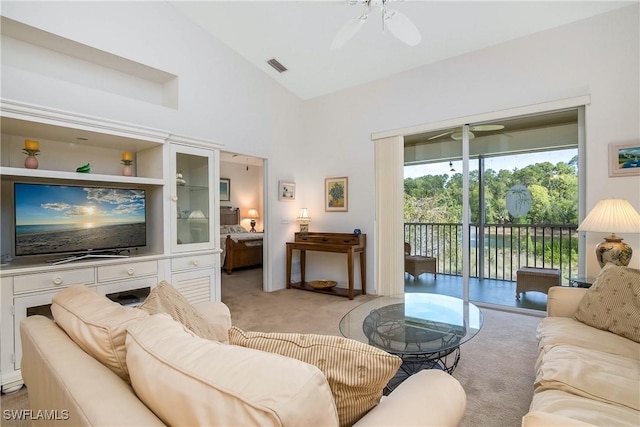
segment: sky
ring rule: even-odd
[[[16,225],[63,224],[83,223],[89,225],[124,223],[145,222],[145,208],[144,191],[138,190],[66,186],[16,183],[15,189]]]
[[[521,169],[529,165],[537,163],[549,162],[555,165],[559,162],[563,162],[568,163],[573,157],[577,155],[577,148],[560,150],[537,153],[525,153],[507,156],[495,157],[485,159],[485,169],[492,169],[497,172],[504,169],[511,171],[515,169]],[[451,168],[447,162],[441,163],[405,166],[404,173],[405,178],[416,178],[428,175],[436,175],[449,174]],[[462,160],[452,161],[455,173],[462,173]],[[472,168],[478,163],[472,160],[469,167]]]

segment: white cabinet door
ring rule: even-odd
[[[219,284],[216,283],[215,273],[214,269],[201,269],[172,274],[172,284],[191,304],[195,304],[205,302],[216,301],[220,301],[219,288]]]
[[[205,149],[185,146],[177,144],[171,144],[171,205],[171,246],[172,252],[183,252],[208,249],[214,249],[214,210],[217,187],[214,183],[214,151]]]

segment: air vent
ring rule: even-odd
[[[279,62],[275,59],[273,58],[267,61],[267,63],[277,71],[280,73],[287,71],[287,68],[285,67]]]

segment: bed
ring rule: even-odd
[[[238,208],[220,207],[220,246],[222,250],[222,268],[227,274],[231,274],[234,269],[246,267],[261,266],[263,261],[263,233],[248,232],[240,223],[240,214]]]

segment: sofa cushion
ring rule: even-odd
[[[127,362],[130,368],[132,386],[140,399],[168,425],[195,426],[289,425],[294,426],[323,425],[337,425],[338,419],[331,392],[322,372],[318,368],[294,359],[200,338],[181,324],[171,319],[167,314],[152,315],[129,329],[126,342],[127,352]]]
[[[616,405],[623,405],[636,410],[640,410],[640,363],[636,360],[593,350],[569,345],[558,345],[549,350],[543,357],[537,370],[534,391],[539,392],[545,390],[562,390],[573,394]]]
[[[161,281],[150,293],[145,300],[138,308],[150,314],[168,314],[175,320],[181,323],[200,337],[213,340],[223,341],[228,338],[225,336],[220,336],[216,331],[214,326],[209,324],[198,312],[184,297],[179,291],[166,281]]]
[[[573,419],[598,426],[638,426],[638,412],[627,407],[619,405],[614,405],[580,396],[560,390],[546,390],[548,391],[535,392],[532,401],[530,408],[533,411],[539,411]],[[544,427],[548,424],[540,424]]]
[[[229,343],[294,358],[318,367],[326,377],[334,397],[341,426],[351,425],[379,403],[384,387],[397,371],[401,364],[401,359],[384,351],[357,341],[336,336],[307,334],[247,332],[233,326],[229,332]]]
[[[568,344],[594,350],[618,355],[638,360],[640,356],[640,344],[631,340],[607,331],[597,329],[567,317],[548,317],[543,319],[538,326],[537,333],[537,338],[539,341],[539,348],[542,354],[554,346],[559,345]]]
[[[575,319],[598,329],[607,330],[640,343],[640,270],[616,265],[609,263],[603,268],[593,284],[582,299],[574,316]]]
[[[124,380],[129,382],[129,376],[126,361],[125,348],[126,328],[148,316],[145,312],[129,307],[125,307],[99,294],[94,290],[82,285],[74,285],[63,290],[53,297],[51,311],[56,322],[78,346],[110,369]]]
[[[538,427],[542,426],[547,427],[597,427],[592,424],[562,416],[539,411],[531,411],[525,415],[522,420],[522,427]]]

